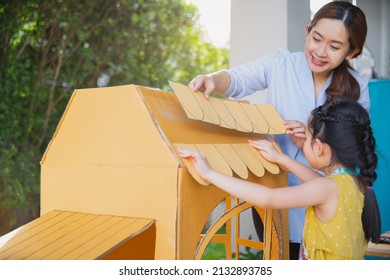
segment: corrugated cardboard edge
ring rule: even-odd
[[[49,142],[41,159],[40,163],[41,165],[44,164],[47,154],[47,153],[50,149],[51,143],[52,145],[53,140],[57,135],[66,116],[78,90],[76,89],[75,89],[72,94],[62,115],[60,119],[59,123],[58,123],[51,140]]]

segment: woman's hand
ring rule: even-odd
[[[213,77],[210,75],[199,75],[195,77],[189,84],[190,89],[194,91],[198,91],[203,92],[203,93],[207,99],[211,93],[215,90],[215,83]]]
[[[193,164],[196,170],[203,179],[207,180],[207,175],[212,168],[210,166],[208,161],[206,157],[200,153],[196,151],[193,150],[180,148],[179,150],[178,148],[179,155],[184,158],[188,158]]]
[[[291,138],[295,144],[298,148],[298,149],[302,149],[306,138],[306,125],[303,123],[299,121],[295,120],[285,120],[284,123],[286,129],[290,130],[290,134]]]
[[[270,141],[266,140],[249,140],[249,144],[255,148],[260,152],[263,157],[269,161],[278,163],[283,155],[283,154],[279,152],[276,148]]]

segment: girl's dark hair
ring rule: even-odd
[[[375,140],[370,123],[370,119],[367,111],[355,100],[348,98],[333,101],[329,101],[313,110],[309,121],[308,128],[312,135],[313,142],[317,139],[329,145],[332,152],[332,157],[330,165],[339,163],[345,167],[358,171],[357,176],[361,190],[365,197],[362,215],[362,223],[365,234],[365,238],[375,243],[379,241],[381,229],[381,222],[378,204],[372,186],[377,177],[376,170],[378,160],[375,150]]]
[[[356,49],[360,50],[351,58],[354,58],[361,54],[366,39],[367,31],[367,24],[365,16],[361,9],[346,1],[333,1],[323,6],[314,16],[309,27],[309,31],[322,19],[336,19],[342,21],[349,35],[349,40],[350,46],[349,53]],[[360,96],[360,86],[354,77],[349,73],[348,69],[352,68],[346,59],[335,69],[334,68],[332,81],[326,90],[327,98],[330,101],[338,97],[348,97],[357,100]]]

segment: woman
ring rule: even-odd
[[[349,97],[355,99],[368,111],[370,104],[368,93],[368,81],[351,68],[348,61],[360,55],[363,49],[367,32],[367,25],[365,16],[362,10],[348,2],[336,1],[324,5],[315,15],[310,25],[306,26],[306,39],[304,51],[292,53],[285,49],[281,49],[275,54],[229,69],[222,70],[208,75],[199,75],[192,80],[189,85],[194,91],[198,90],[203,92],[206,97],[213,92],[229,97],[241,98],[260,90],[267,89],[267,102],[273,104],[284,120],[286,128],[291,130],[291,134],[277,136],[277,140],[283,152],[290,157],[304,164],[308,165],[302,150],[305,134],[305,123],[312,110],[327,101],[343,97]],[[305,208],[289,209],[290,255],[292,259],[297,259],[302,236]],[[294,186],[300,184],[299,178],[289,173],[288,186]]]

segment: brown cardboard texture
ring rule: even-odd
[[[266,137],[260,134],[243,132],[188,118],[175,93],[133,85],[115,87],[81,89],[75,90],[41,162],[41,215],[57,210],[96,214],[152,219],[156,221],[155,259],[193,259],[202,229],[211,212],[228,194],[211,185],[205,186],[192,177],[183,160],[177,155],[176,146],[185,145],[192,145],[212,156],[215,166],[224,172],[273,187],[287,185],[287,174],[272,164],[268,163],[249,150],[248,139],[258,139]]]

